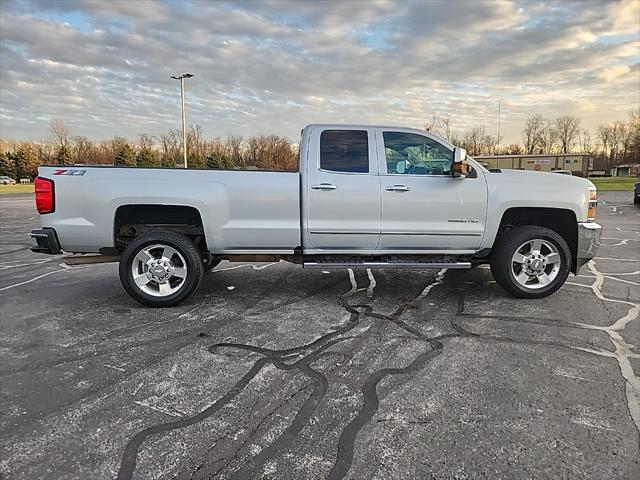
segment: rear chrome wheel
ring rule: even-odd
[[[144,292],[150,295],[164,297],[174,294],[185,285],[188,269],[184,256],[171,246],[162,244],[154,244],[139,251],[131,265],[133,279],[136,285]]]
[[[122,285],[129,295],[137,301],[145,305],[153,307],[164,307],[178,304],[190,296],[201,283],[204,273],[203,265],[200,253],[188,237],[174,232],[158,232],[146,234],[135,239],[127,246],[121,257],[119,272]]]

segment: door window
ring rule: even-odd
[[[366,131],[356,130],[326,130],[321,133],[320,142],[320,169],[328,171],[350,173],[369,173],[369,165],[368,138]]]
[[[442,144],[425,136],[417,134],[398,132],[383,132],[386,162],[388,174],[403,174],[451,176],[451,164],[453,160],[453,152]]]

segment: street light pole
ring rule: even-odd
[[[193,74],[186,73],[181,75],[175,76],[170,77],[174,79],[180,80],[181,102],[182,124],[182,130],[183,152],[183,158],[184,168],[187,169],[187,156],[186,127],[186,116],[184,94],[184,79],[193,77]]]

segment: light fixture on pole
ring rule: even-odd
[[[181,100],[182,124],[183,155],[184,168],[187,169],[187,153],[186,130],[186,117],[184,95],[184,79],[193,77],[194,75],[187,73],[181,75],[171,76],[172,79],[180,80]]]

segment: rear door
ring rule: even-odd
[[[454,149],[424,132],[376,129],[379,156],[382,204],[382,220],[379,250],[473,250],[479,247],[484,232],[487,203],[487,189],[482,172],[474,171],[468,178],[453,178],[450,171]]]
[[[375,138],[375,129],[359,127],[314,127],[310,134],[307,156],[305,182],[303,195],[304,199],[306,250],[312,249],[340,251],[359,250],[375,250],[380,236],[381,210],[380,188]]]

